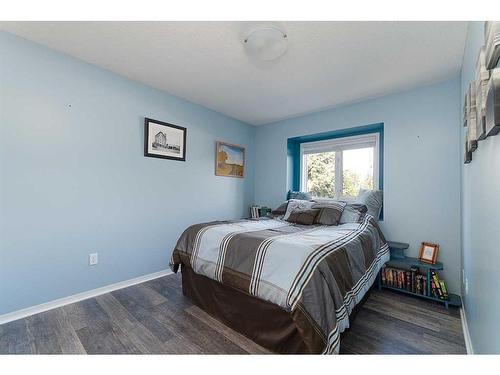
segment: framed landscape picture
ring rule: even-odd
[[[216,143],[215,174],[218,176],[234,177],[243,178],[244,176],[245,151],[244,147],[223,142],[217,141]]]
[[[183,127],[156,120],[145,118],[144,152],[144,156],[151,157],[169,159],[174,160],[185,161],[186,155],[186,137],[187,129]]]

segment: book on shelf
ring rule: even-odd
[[[387,282],[385,270],[385,266],[383,266],[381,270],[380,277],[381,277],[381,281],[382,285],[387,285]]]
[[[431,296],[434,298],[438,298],[438,297],[435,284],[433,279],[431,278],[430,284],[431,288]]]
[[[440,280],[441,291],[442,289],[444,296],[445,299],[448,299],[448,291],[446,286],[446,282],[445,284],[444,280]]]
[[[441,285],[440,280],[435,270],[431,270],[431,276],[433,283],[436,296],[441,299],[445,299],[444,293],[443,292],[441,288]]]
[[[250,214],[252,219],[256,219],[262,217],[266,217],[271,210],[269,207],[255,205],[251,205],[253,206],[250,206]]]
[[[425,294],[423,293],[424,289],[422,287],[423,283],[422,282],[422,275],[417,275],[416,278],[416,293],[419,294]]]
[[[410,269],[411,275],[411,291],[414,293],[416,293],[416,277],[418,273],[418,269],[413,267]]]
[[[428,295],[427,284],[427,277],[423,275],[420,275],[419,282],[419,289],[420,293],[419,294],[426,296]]]
[[[420,274],[419,268],[413,267],[408,270],[405,270],[387,266],[383,266],[380,271],[380,279],[382,286],[386,286],[403,290],[412,293],[420,295],[427,296],[444,300],[448,300],[448,292],[445,281],[439,278],[438,273],[434,270],[430,270],[430,278],[428,281],[426,274]]]
[[[259,207],[257,206],[252,206],[250,207],[251,211],[251,218],[258,218],[259,216],[259,211],[258,213]]]

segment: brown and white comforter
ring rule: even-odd
[[[308,337],[312,352],[338,353],[341,333],[349,326],[349,314],[373,283],[381,266],[389,259],[389,249],[376,221],[370,215],[366,215],[357,223],[351,223],[334,226],[306,226],[294,224],[281,220],[246,220],[197,224],[186,229],[179,239],[171,258],[171,268],[176,272],[182,263],[190,267],[197,273],[261,299],[274,303],[289,313]]]

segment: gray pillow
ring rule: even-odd
[[[300,224],[305,225],[311,225],[314,223],[317,216],[320,211],[319,209],[307,209],[309,210],[299,211],[293,211],[289,216],[287,220],[288,222]]]
[[[366,205],[368,210],[368,214],[374,217],[375,220],[378,220],[379,218],[383,203],[383,191],[379,190],[369,190],[361,189],[356,199],[356,203],[362,204]]]
[[[347,204],[343,211],[339,221],[340,224],[350,223],[355,222],[359,222],[360,218],[363,217],[368,210],[366,206],[361,204],[351,203],[353,204]]]
[[[324,225],[338,225],[340,219],[345,207],[346,207],[346,202],[334,201],[333,200],[328,202],[315,203],[312,207],[314,209],[320,209],[315,221],[316,223]]]

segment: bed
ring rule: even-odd
[[[272,351],[278,353],[313,353],[334,354],[340,351],[340,334],[349,327],[349,317],[373,284],[381,267],[389,258],[388,246],[376,221],[368,213],[355,222],[338,225],[302,225],[278,219],[219,221],[193,225],[186,229],[180,237],[172,254],[170,266],[175,273],[182,267],[183,293],[208,313],[232,328]]]

